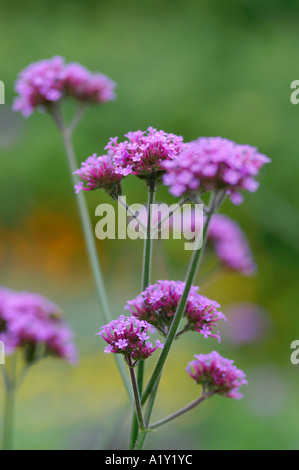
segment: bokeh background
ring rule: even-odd
[[[76,368],[49,359],[33,368],[20,390],[17,408],[15,447],[19,449],[119,449],[126,448],[130,418],[127,412],[126,396],[112,358],[103,355],[103,345],[95,335],[102,323],[75,205],[73,190],[60,137],[47,115],[36,113],[27,120],[11,112],[14,82],[19,71],[33,61],[59,55],[106,74],[118,83],[117,100],[113,103],[89,109],[76,132],[75,141],[78,163],[94,152],[101,154],[110,136],[121,136],[129,130],[146,129],[149,125],[182,135],[188,141],[202,135],[227,137],[241,143],[255,145],[274,161],[260,172],[261,187],[256,194],[247,194],[244,203],[237,208],[226,202],[222,211],[238,221],[248,235],[259,269],[256,277],[249,278],[223,270],[198,280],[203,294],[217,300],[227,312],[234,303],[247,302],[261,306],[266,325],[261,334],[247,344],[232,342],[228,333],[219,346],[214,339],[205,340],[191,334],[176,343],[166,368],[154,416],[163,417],[195,398],[199,391],[184,371],[193,354],[216,349],[246,371],[250,385],[244,389],[245,399],[239,402],[218,397],[150,436],[146,447],[153,449],[299,449],[298,408],[299,368],[290,362],[290,343],[299,337],[298,296],[298,240],[299,107],[290,103],[290,83],[299,78],[298,41],[299,3],[293,0],[152,0],[148,2],[108,0],[12,2],[1,0],[0,31],[1,46],[0,78],[6,85],[6,105],[0,105],[0,283],[10,288],[40,292],[61,306],[74,330],[81,361]],[[97,243],[102,262],[105,280],[115,317],[122,313],[125,302],[139,293],[142,246],[140,241],[109,240]],[[155,242],[152,279],[183,279],[189,256],[177,241]],[[146,192],[143,183],[128,178],[124,185],[129,202],[146,202]],[[101,191],[87,195],[91,214],[99,203],[109,201]],[[158,192],[158,200],[172,201],[165,187]],[[3,387],[1,383],[0,399],[3,403]],[[206,258],[206,268],[213,262]]]

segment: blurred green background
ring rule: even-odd
[[[244,389],[245,398],[240,402],[217,397],[196,410],[150,435],[146,447],[155,449],[299,449],[298,402],[299,369],[290,362],[290,343],[299,337],[298,299],[299,203],[298,183],[299,167],[299,107],[290,103],[290,83],[299,78],[298,34],[299,4],[294,0],[155,0],[147,2],[125,1],[1,1],[0,30],[1,49],[0,78],[6,85],[6,105],[0,106],[0,189],[0,283],[11,288],[39,292],[61,305],[74,330],[80,354],[80,364],[74,368],[49,359],[32,369],[20,391],[17,410],[15,447],[19,449],[61,449],[126,448],[130,418],[126,412],[126,397],[112,358],[103,355],[104,343],[94,336],[102,324],[78,219],[73,191],[60,137],[48,116],[37,113],[26,120],[10,111],[14,93],[14,82],[19,71],[31,62],[59,55],[106,74],[117,82],[117,101],[89,109],[76,133],[75,140],[78,162],[95,152],[101,155],[110,136],[121,136],[129,130],[146,129],[149,125],[182,135],[186,141],[202,136],[220,136],[256,146],[273,160],[261,171],[259,192],[245,195],[245,202],[237,208],[226,202],[222,210],[239,222],[249,238],[259,269],[257,277],[251,279],[225,271],[201,283],[201,293],[219,301],[225,312],[234,302],[252,302],[262,306],[271,318],[269,333],[258,341],[242,346],[233,345],[223,339],[221,346],[213,339],[205,340],[191,334],[176,343],[166,368],[154,416],[163,417],[195,398],[199,392],[184,370],[195,353],[217,350],[247,372],[250,385]],[[107,288],[115,317],[122,313],[125,302],[139,293],[142,246],[140,241],[98,241]],[[177,242],[169,240],[155,243],[152,279],[183,279],[189,256]],[[146,192],[143,183],[128,178],[123,185],[129,202],[146,202]],[[101,191],[87,194],[91,215],[99,203],[109,200]],[[172,201],[165,187],[158,192],[158,199]],[[1,384],[0,399],[2,404],[4,391]]]

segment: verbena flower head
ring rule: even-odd
[[[231,398],[239,399],[244,398],[239,389],[242,385],[247,384],[245,373],[241,370],[236,368],[233,361],[222,357],[217,352],[213,351],[212,353],[206,354],[194,355],[195,359],[189,363],[186,369],[190,376],[192,378],[203,387],[203,393],[211,395],[216,394]]]
[[[63,359],[71,363],[75,363],[77,359],[76,349],[73,343],[72,333],[68,326],[62,318],[59,308],[54,304],[44,297],[38,294],[27,292],[17,292],[1,289],[0,292],[0,339],[4,342],[7,354],[13,354],[17,348],[22,349],[26,362],[33,362],[43,357],[50,355]]]
[[[83,66],[77,63],[71,63],[66,65],[64,73],[64,81],[65,91],[67,95],[72,96],[84,102],[97,103],[102,103],[116,99],[114,90],[116,85],[113,81],[103,74],[99,73],[93,73]]]
[[[177,308],[185,287],[185,283],[181,281],[172,281],[160,280],[155,284],[151,285],[133,300],[127,302],[126,309],[139,319],[147,321],[159,330],[163,335],[167,335]],[[191,330],[201,333],[206,338],[210,336],[215,337],[220,341],[220,337],[219,332],[214,333],[214,329],[219,319],[225,319],[223,313],[218,311],[220,305],[216,302],[198,294],[198,287],[191,286],[184,313],[184,317],[186,323],[182,330],[176,335],[179,336],[186,331]]]
[[[114,197],[116,197],[121,194],[121,190],[120,183],[122,176],[116,172],[110,156],[106,155],[98,156],[95,153],[82,163],[81,168],[73,172],[78,175],[83,181],[80,181],[75,187],[77,194],[80,190],[91,191],[101,188]]]
[[[148,333],[152,331],[150,324],[144,320],[140,320],[133,316],[129,317],[122,315],[118,319],[111,322],[103,327],[97,335],[100,335],[108,344],[105,349],[105,353],[122,354],[127,362],[130,366],[135,366],[140,360],[144,360],[151,356],[158,347],[163,348],[163,344],[157,339],[154,346],[148,341],[149,339]]]
[[[19,96],[15,100],[13,107],[14,111],[21,111],[24,116],[29,116],[38,107],[45,107],[50,103],[58,101],[62,96],[64,92],[64,70],[65,66],[63,57],[56,56],[50,59],[40,61],[31,64],[22,71],[20,73],[15,86],[15,89]]]
[[[175,160],[166,163],[167,173],[163,178],[164,184],[169,185],[171,193],[175,196],[179,196],[196,191],[202,193],[212,190],[225,190],[231,197],[232,202],[236,204],[242,202],[242,197],[239,190],[257,191],[258,183],[255,179],[263,165],[271,161],[267,156],[260,154],[256,148],[248,145],[240,145],[230,140],[219,137],[202,137],[186,145],[180,154]]]
[[[33,113],[36,108],[45,109],[53,103],[58,101],[64,96],[71,96],[84,103],[102,103],[114,99],[115,95],[114,91],[115,83],[103,74],[91,72],[80,64],[74,63],[66,64],[63,58],[59,56],[52,57],[54,58],[39,61],[31,64],[22,71],[20,73],[16,83],[15,89],[18,95],[14,102],[13,109],[20,112],[26,117]]]
[[[159,178],[165,170],[164,166],[166,161],[172,160],[183,149],[183,138],[179,136],[149,127],[145,132],[139,130],[135,132],[129,132],[124,136],[128,138],[123,142],[118,143],[118,137],[111,138],[109,144],[104,148],[108,150],[108,154],[112,157],[118,172],[122,175],[132,174],[145,179],[151,177]]]

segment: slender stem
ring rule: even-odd
[[[146,426],[145,430],[140,432],[137,440],[135,446],[135,450],[142,450],[143,447],[147,436],[149,431],[149,427],[148,427],[156,396],[158,389],[161,376],[160,377],[158,381],[157,381],[150,394],[144,418]]]
[[[16,390],[14,385],[11,385],[6,392],[5,398],[4,419],[3,443],[3,450],[12,450],[13,446],[13,436],[14,418],[14,414],[15,394]]]
[[[165,344],[154,371],[141,400],[143,405],[150,395],[150,398],[146,413],[146,425],[148,426],[158,388],[162,370],[173,342],[176,336],[177,332],[187,301],[191,286],[197,272],[204,250],[207,238],[208,229],[210,220],[216,208],[217,193],[211,195],[209,208],[203,232],[203,239],[202,246],[193,252],[186,278],[185,287],[183,294],[181,298],[174,318],[167,336]],[[149,429],[145,429],[144,431],[140,432],[134,448],[138,450],[142,449]]]
[[[73,132],[79,123],[84,113],[86,108],[86,104],[81,102],[78,107],[77,112],[74,117],[72,121],[69,125],[68,127],[71,133]]]
[[[82,192],[79,192],[76,197],[81,223],[85,238],[87,251],[88,253],[96,288],[97,295],[102,316],[105,322],[108,323],[111,318],[109,310],[107,298],[103,280],[102,272],[97,250],[96,246],[94,233],[90,218],[85,196]],[[51,114],[56,124],[62,135],[64,145],[70,170],[74,183],[77,183],[77,178],[73,173],[78,167],[74,149],[72,142],[72,133],[82,114],[84,108],[80,108],[69,128],[65,126],[62,115],[59,109],[55,108],[51,110]],[[115,356],[116,363],[128,394],[131,401],[133,400],[130,384],[123,361],[117,356]]]
[[[138,387],[135,375],[134,369],[130,364],[129,367],[131,381],[135,401],[135,405],[136,413],[140,430],[144,430],[145,428],[142,412],[140,397],[138,389]]]
[[[154,180],[149,182],[147,216],[146,237],[144,243],[144,255],[143,259],[142,280],[142,292],[150,283],[151,262],[152,254],[152,231],[151,227],[152,217],[152,205],[154,205],[156,188],[155,182]],[[134,448],[137,440],[139,430],[138,429],[138,424],[136,414],[134,413],[132,421],[130,443],[131,448]],[[138,388],[140,396],[141,396],[143,389],[144,365],[144,361],[140,361],[138,365],[137,380]]]
[[[140,431],[139,436],[138,434],[137,439],[135,443],[134,450],[142,450],[144,445],[145,440],[147,436],[148,430],[144,429],[145,430]]]
[[[5,384],[6,384],[5,388],[6,390],[5,394],[4,415],[3,443],[3,450],[12,450],[13,446],[14,417],[15,399],[16,392],[17,388],[16,371],[17,364],[16,363],[17,359],[15,354],[12,359],[12,366],[11,377],[6,376]]]
[[[77,194],[77,202],[80,216],[90,262],[92,269],[100,308],[104,321],[108,323],[111,319],[104,284],[101,267],[95,242],[94,234],[84,194],[81,192]],[[71,138],[71,134],[65,129],[62,134],[71,172],[73,173],[77,168],[77,164]],[[124,364],[120,357],[115,356],[116,363],[129,396],[132,400],[131,390]],[[74,182],[76,179],[73,174]]]
[[[145,234],[146,232],[146,227],[142,222],[140,219],[134,212],[128,204],[124,202],[123,197],[118,197],[118,204],[120,204],[127,212],[127,214],[131,216],[140,226],[144,232]]]
[[[148,201],[147,225],[147,229],[145,241],[144,246],[143,269],[142,282],[142,290],[146,289],[150,283],[151,266],[152,248],[152,229],[151,225],[152,219],[152,206],[155,200],[155,193],[156,191],[155,186],[155,182],[149,184]]]
[[[148,287],[150,283],[151,266],[152,252],[152,229],[151,225],[152,221],[152,206],[155,200],[155,193],[156,189],[155,186],[155,182],[150,182],[149,185],[147,215],[147,221],[146,236],[144,244],[143,270],[142,273],[142,291]],[[138,385],[139,393],[142,394],[143,387],[144,365],[144,361],[140,361],[138,365]]]
[[[209,212],[207,216],[203,232],[203,242],[201,248],[194,250],[192,256],[186,278],[184,290],[179,303],[162,351],[147,387],[142,396],[142,405],[146,401],[161,373],[175,337],[182,317],[184,312],[190,290],[199,266],[205,246],[206,242],[209,223],[215,208],[214,204],[217,195],[213,195]]]
[[[184,202],[185,202],[185,198],[182,198],[179,202],[171,213],[169,213],[154,226],[153,229],[152,234],[153,232],[153,238],[158,231],[159,233],[159,231],[165,222],[171,219],[181,208]]]
[[[86,245],[93,273],[99,302],[102,315],[107,324],[110,320],[110,316],[106,294],[103,279],[101,267],[99,262],[94,233],[90,218],[85,196],[82,192],[79,192],[76,197],[83,230],[86,242]],[[77,163],[72,142],[71,133],[66,129],[62,131],[63,140],[68,160],[71,173],[73,174],[77,167]],[[76,177],[73,175],[74,182],[76,182]]]
[[[207,399],[212,395],[207,395],[203,394],[200,398],[194,401],[176,412],[165,418],[153,424],[148,428],[150,429],[154,429],[164,424],[169,422],[185,413],[194,408]]]

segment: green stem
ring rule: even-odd
[[[126,211],[126,213],[132,217],[138,224],[142,230],[146,233],[146,227],[142,222],[136,215],[129,205],[126,202],[125,204],[124,200],[122,196],[117,198],[118,204],[122,206]]]
[[[101,267],[95,242],[95,238],[84,193],[80,192],[77,195],[77,202],[80,216],[90,262],[95,282],[97,294],[101,312],[105,322],[109,323],[111,319],[104,285]],[[72,142],[71,135],[66,129],[62,133],[66,152],[70,168],[72,174],[77,168],[77,163]],[[116,363],[128,394],[132,401],[132,396],[131,389],[124,364],[120,357],[115,356]],[[73,174],[74,183],[76,179]]]
[[[186,278],[184,290],[178,306],[164,345],[164,347],[161,353],[155,368],[147,387],[142,396],[142,405],[146,401],[157,381],[161,373],[175,337],[182,317],[183,316],[189,293],[203,255],[206,242],[209,223],[215,208],[215,203],[217,194],[214,194],[212,200],[211,207],[207,216],[203,232],[203,242],[201,248],[194,250],[190,263]]]
[[[145,290],[149,286],[150,282],[151,267],[152,249],[152,229],[151,225],[152,219],[152,206],[155,200],[155,193],[156,191],[155,186],[155,182],[149,182],[148,202],[147,225],[146,232],[146,236],[144,246],[143,268],[142,283],[142,290]]]
[[[87,249],[94,277],[100,308],[104,319],[107,324],[110,320],[110,316],[106,294],[103,279],[101,267],[99,262],[94,233],[90,218],[85,196],[82,192],[79,192],[76,198],[83,230],[86,242]],[[72,174],[76,171],[78,167],[72,143],[72,136],[68,129],[64,129],[62,132],[63,140],[69,165]],[[77,179],[73,174],[73,180],[75,184]]]
[[[203,239],[202,246],[193,252],[186,278],[185,287],[183,294],[181,298],[174,318],[167,336],[165,344],[152,376],[142,397],[141,403],[144,404],[149,395],[150,397],[145,417],[147,429],[139,433],[139,435],[135,445],[135,450],[142,450],[147,434],[150,430],[148,426],[151,415],[161,376],[163,367],[173,342],[176,336],[181,319],[184,312],[191,286],[197,272],[204,250],[207,238],[208,229],[210,220],[217,206],[217,200],[218,194],[216,193],[211,196],[209,208],[203,232]]]
[[[147,406],[145,413],[144,419],[146,427],[145,431],[140,432],[137,440],[135,446],[135,450],[142,450],[143,447],[147,436],[149,431],[149,425],[150,419],[152,412],[158,389],[161,375],[159,379],[156,383],[150,394]]]
[[[90,218],[85,196],[82,192],[79,192],[76,197],[81,223],[84,234],[87,249],[95,283],[97,295],[102,316],[105,322],[109,323],[111,319],[103,279],[100,263],[96,246],[94,233]],[[65,126],[60,109],[55,108],[51,110],[51,114],[56,124],[62,135],[64,145],[70,170],[74,184],[77,184],[77,177],[73,174],[76,169],[77,171],[78,166],[72,141],[72,136],[75,126],[78,122],[78,117],[81,117],[81,111],[80,110],[69,127]],[[133,400],[132,392],[127,374],[123,361],[118,356],[114,356],[120,373],[129,397],[132,402]]]
[[[164,424],[169,422],[185,413],[194,408],[207,399],[212,395],[209,395],[203,394],[200,398],[192,402],[186,406],[176,412],[165,418],[153,424],[148,428],[150,429],[154,429]]]
[[[171,213],[169,213],[154,226],[152,231],[153,235],[152,234],[153,238],[160,230],[163,226],[165,222],[170,220],[181,208],[185,201],[185,198],[182,198],[179,202],[173,209]]]
[[[145,440],[147,436],[148,430],[145,429],[145,430],[140,431],[139,435],[137,437],[136,444],[135,442],[134,450],[142,450],[144,445]]]
[[[142,412],[140,397],[137,384],[134,369],[129,363],[130,378],[131,378],[132,387],[135,401],[135,408],[139,426],[139,427],[142,432],[145,428]]]
[[[16,363],[17,359],[15,354],[12,360],[12,367],[11,378],[6,375],[5,380],[5,393],[4,416],[3,443],[3,450],[12,450],[13,448],[14,417],[15,399],[16,392],[17,388],[16,371]]]
[[[143,270],[142,268],[142,291],[146,289],[150,283],[151,264],[152,254],[152,242],[153,244],[152,235],[152,206],[154,203],[155,199],[156,185],[154,179],[148,183],[148,199],[147,216],[146,237],[144,243]],[[138,424],[137,419],[135,413],[133,416],[131,432],[130,443],[131,448],[134,448],[138,434]],[[144,361],[140,361],[138,365],[137,379],[138,389],[141,397],[143,389],[144,365]]]

